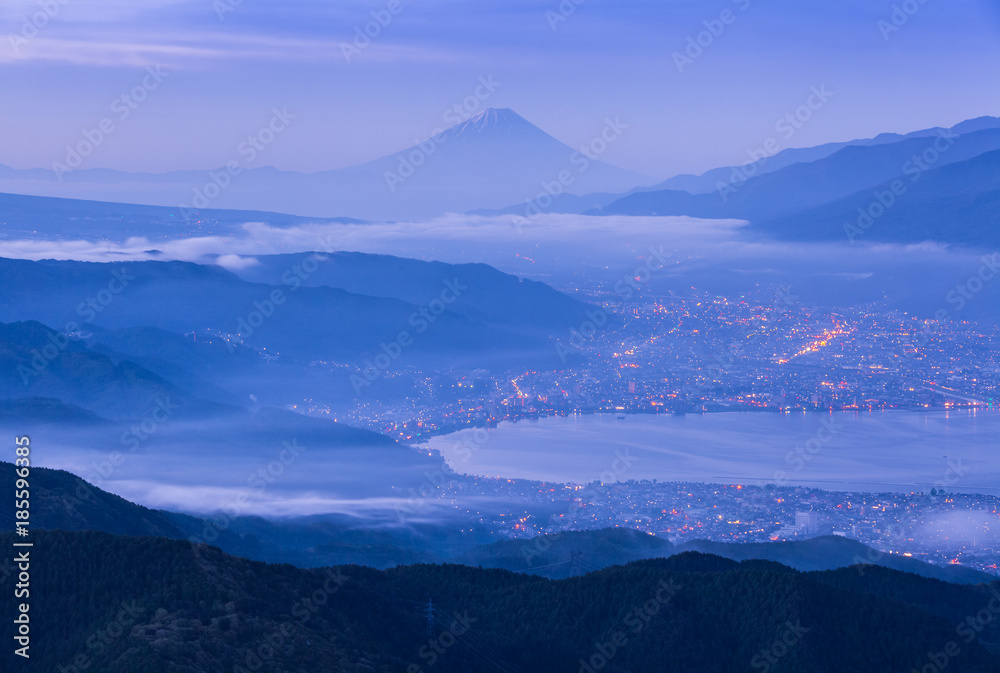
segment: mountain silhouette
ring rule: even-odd
[[[309,217],[348,217],[372,220],[406,220],[486,208],[498,208],[531,200],[557,189],[566,193],[623,192],[655,180],[602,162],[599,157],[620,134],[627,133],[627,125],[611,118],[595,122],[593,144],[576,148],[563,143],[509,109],[490,108],[446,129],[428,129],[425,137],[406,149],[360,165],[314,173],[303,173],[241,164],[239,175],[227,176],[224,168],[211,171],[175,171],[161,174],[133,173],[103,169],[73,171],[57,177],[54,172],[36,169],[18,170],[0,165],[0,192],[180,207],[188,220],[205,208],[271,211]],[[325,148],[333,155],[336,148]]]

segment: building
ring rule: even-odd
[[[818,514],[812,510],[807,512],[796,512],[795,517],[795,526],[800,530],[802,534],[811,535],[818,534],[819,530],[818,519]]]

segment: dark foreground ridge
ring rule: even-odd
[[[997,618],[983,626],[976,615],[1000,616],[1000,585],[959,586],[871,567],[805,574],[766,561],[737,562],[692,552],[668,559],[643,561],[561,581],[453,565],[417,565],[382,571],[355,566],[305,570],[286,565],[270,565],[229,556],[215,548],[162,538],[115,537],[101,532],[36,532],[31,583],[32,671],[95,670],[105,673],[185,671],[189,672],[476,671],[679,671],[726,672],[747,670],[880,673],[918,669],[941,651],[950,672],[998,671],[1000,658],[988,651],[1000,641]],[[3,590],[0,609],[9,616],[15,608],[12,591]],[[16,670],[11,647],[2,654],[3,670]],[[5,533],[0,542],[9,548],[14,536]],[[10,573],[2,583],[9,588],[16,581]]]

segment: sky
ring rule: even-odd
[[[101,135],[87,166],[151,172],[217,168],[230,158],[241,140],[263,128],[278,108],[293,119],[268,150],[267,163],[282,169],[308,172],[354,165],[400,150],[451,124],[458,104],[462,116],[486,107],[509,107],[572,147],[588,144],[612,117],[627,127],[602,159],[657,179],[737,163],[773,138],[782,149],[920,129],[1000,113],[1000,3],[982,0],[840,0],[835,3],[764,0],[371,0],[7,0],[0,7],[0,119],[4,132],[0,163],[17,168],[49,167],[66,156],[66,145]],[[798,111],[804,121],[777,126],[780,120]]]

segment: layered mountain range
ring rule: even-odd
[[[384,220],[412,219],[482,208],[496,208],[534,198],[547,182],[568,171],[573,177],[574,192],[621,192],[655,180],[605,163],[590,149],[569,147],[510,110],[490,108],[443,131],[429,129],[426,138],[411,147],[360,165],[308,174],[238,163],[239,173],[234,175],[224,167],[206,171],[176,171],[162,174],[132,173],[102,169],[84,169],[61,174],[45,169],[18,170],[0,166],[0,191],[31,195],[145,204],[174,207],[176,215],[188,222],[200,220],[204,210],[222,208],[256,211],[272,211],[310,217],[347,217]],[[609,120],[594,129],[600,136]]]
[[[197,500],[209,509],[226,504],[248,489],[256,496],[255,513],[285,504],[293,511],[393,510],[393,499],[447,469],[440,456],[401,445],[382,435],[336,422],[338,409],[406,400],[433,393],[437,370],[474,383],[481,373],[562,364],[552,341],[582,322],[593,308],[538,282],[522,280],[479,264],[453,265],[354,253],[301,254],[259,258],[241,277],[218,266],[176,262],[91,263],[0,259],[0,428],[29,433],[51,448],[48,464],[71,465],[87,478],[157,501]],[[247,482],[277,458],[284,478],[260,491]],[[306,450],[310,460],[297,459]]]
[[[950,130],[873,145],[848,145],[827,156],[760,174],[754,166],[732,169],[729,179],[719,181],[712,192],[696,193],[667,189],[638,192],[589,212],[604,214],[652,215],[687,215],[709,218],[749,219],[755,232],[777,238],[810,241],[866,240],[913,243],[927,240],[984,247],[995,245],[1000,201],[1000,129],[990,128],[964,133]]]
[[[904,571],[853,562],[836,569],[837,540],[825,539],[763,550],[716,544],[713,550],[749,561],[684,550],[608,568],[608,549],[639,549],[643,544],[620,531],[573,535],[578,564],[595,568],[583,576],[555,581],[528,574],[458,565],[410,565],[381,570],[351,564],[309,569],[246,560],[202,543],[196,535],[208,522],[142,508],[90,486],[67,473],[35,469],[35,500],[31,584],[32,664],[42,670],[89,667],[109,672],[186,670],[331,671],[455,670],[554,671],[651,669],[660,670],[882,671],[915,669],[944,660],[955,671],[984,673],[1000,666],[1000,639],[994,607],[1000,600],[997,582],[956,584],[920,576],[918,561]],[[360,560],[385,554],[371,540],[352,549]],[[0,587],[11,587],[17,576],[9,560],[0,566]],[[350,540],[350,534],[327,527],[328,549]],[[247,540],[225,530],[220,545],[251,547]],[[0,606],[14,615],[14,592],[3,590]],[[286,541],[304,532],[294,521],[283,534]],[[17,663],[11,647],[2,654],[5,669]],[[489,557],[495,546],[471,551],[469,556]],[[10,523],[14,511],[2,505],[0,521]],[[0,539],[8,545],[18,539],[7,532]],[[14,467],[0,462],[5,480]],[[777,555],[790,565],[764,560]]]
[[[449,265],[372,254],[306,254],[256,258],[256,266],[241,271],[243,278],[218,266],[178,262],[125,262],[121,264],[0,259],[0,278],[5,290],[0,302],[0,322],[36,320],[60,331],[84,334],[100,342],[106,339],[130,355],[143,356],[180,350],[225,350],[222,359],[245,346],[296,363],[322,360],[361,364],[389,350],[397,365],[416,364],[473,368],[558,360],[549,338],[581,323],[592,308],[539,282],[522,280],[481,264]],[[161,349],[160,342],[177,342],[176,347]],[[180,345],[184,333],[191,335],[187,346]],[[133,330],[129,338],[121,330]]]
[[[265,222],[275,227],[366,220],[413,220],[453,213],[530,216],[548,212],[596,215],[684,216],[749,220],[750,234],[783,240],[917,243],[931,241],[977,248],[996,247],[1000,204],[1000,119],[986,116],[955,125],[803,148],[753,152],[744,164],[714,169],[699,176],[681,175],[661,182],[606,164],[590,148],[570,148],[508,109],[488,109],[414,146],[359,166],[309,174],[248,166],[221,188],[214,177],[225,171],[180,171],[162,174],[141,174],[99,169],[74,171],[58,178],[51,171],[0,169],[0,201],[5,216],[4,238],[104,238],[121,242],[134,235],[149,239],[241,233],[246,222]]]

